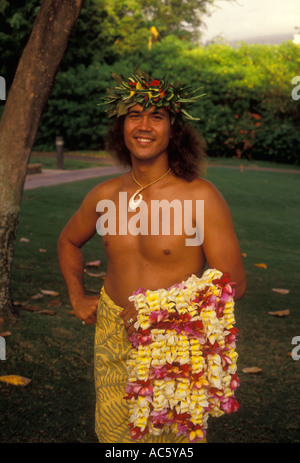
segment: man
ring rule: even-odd
[[[193,274],[201,277],[206,263],[210,267],[230,274],[231,281],[236,282],[235,299],[241,298],[245,290],[245,277],[240,250],[228,206],[219,192],[211,183],[200,177],[204,156],[203,143],[193,129],[183,122],[182,117],[192,119],[186,109],[197,97],[186,87],[165,81],[153,80],[148,74],[137,71],[128,79],[114,75],[117,86],[108,92],[109,115],[117,118],[108,143],[110,149],[117,152],[119,159],[132,167],[131,171],[98,185],[87,195],[79,209],[70,220],[59,237],[59,261],[68,289],[70,300],[76,316],[86,324],[96,324],[95,349],[95,374],[97,399],[96,416],[96,431],[100,442],[132,442],[128,430],[128,410],[124,400],[126,381],[126,360],[131,347],[127,337],[134,332],[137,313],[133,303],[129,304],[128,298],[139,288],[156,289],[167,288],[186,279]],[[97,232],[103,234],[103,244],[107,254],[107,273],[100,296],[88,296],[84,291],[83,272],[84,262],[80,248]],[[151,206],[164,199],[167,204],[182,205],[179,215],[171,214],[169,207],[167,219],[161,213],[154,234],[152,226],[155,219],[151,212]],[[178,234],[178,221],[184,221],[184,205],[191,201],[190,227],[182,227],[182,232]],[[163,436],[147,438],[142,442],[189,442],[181,437]],[[205,206],[201,224],[195,206],[200,199]],[[157,232],[157,227],[167,220],[169,226],[169,233]],[[104,216],[114,224],[110,233],[105,233]],[[201,239],[188,245],[191,233],[196,231]],[[105,216],[108,204],[113,204],[112,214]],[[142,209],[144,215],[135,216]]]

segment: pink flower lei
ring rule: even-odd
[[[194,275],[187,280],[170,288],[151,291],[142,289],[135,292],[129,299],[134,302],[138,315],[135,325],[136,331],[129,339],[133,345],[127,362],[128,378],[125,398],[129,407],[129,427],[132,439],[139,440],[149,433],[158,436],[165,432],[173,432],[179,435],[188,436],[190,443],[205,439],[209,415],[216,417],[237,411],[239,406],[233,392],[239,385],[239,379],[236,373],[238,355],[235,349],[237,332],[234,315],[234,283],[230,281],[229,276],[214,269],[208,269],[200,279]]]

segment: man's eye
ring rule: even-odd
[[[162,116],[158,114],[154,114],[153,117],[155,120],[161,120],[162,118]]]

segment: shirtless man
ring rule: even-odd
[[[136,314],[134,306],[128,303],[128,297],[140,287],[152,290],[169,287],[186,279],[193,274],[201,276],[206,264],[223,272],[229,272],[231,280],[237,283],[235,287],[235,300],[241,298],[245,290],[245,277],[240,250],[228,206],[219,191],[208,181],[201,178],[186,179],[174,174],[174,169],[169,171],[171,163],[169,149],[171,139],[174,135],[170,110],[152,105],[146,108],[140,103],[131,104],[123,116],[124,120],[123,130],[124,142],[130,155],[132,170],[120,176],[97,185],[84,199],[81,206],[68,223],[59,237],[59,259],[62,272],[65,279],[73,309],[77,317],[86,324],[95,324],[97,315],[98,296],[88,296],[85,291],[83,281],[84,262],[80,248],[96,233],[96,226],[99,216],[96,205],[103,199],[110,199],[116,205],[116,231],[119,224],[119,192],[126,193],[128,198],[132,197],[141,185],[145,188],[142,192],[143,200],[149,207],[148,222],[149,234],[112,234],[103,236],[104,247],[107,255],[107,270],[104,287],[106,293],[116,305],[124,309],[120,312],[127,334],[133,333]],[[186,233],[177,236],[174,232],[174,219],[171,215],[170,235],[151,235],[151,201],[163,199],[171,203],[175,198],[183,204],[185,200],[204,200],[204,238],[202,243],[197,246],[186,246]],[[127,215],[128,223],[136,211],[128,210]],[[195,207],[192,220],[196,224]]]

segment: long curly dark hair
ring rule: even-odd
[[[179,177],[183,178],[188,181],[201,177],[205,173],[206,159],[206,143],[197,131],[193,126],[177,118],[171,128],[172,134],[168,148],[169,160],[169,164],[174,174]],[[120,163],[125,166],[132,166],[130,153],[125,144],[123,133],[125,115],[115,119],[112,126],[107,135],[105,142],[105,149],[117,158]]]

